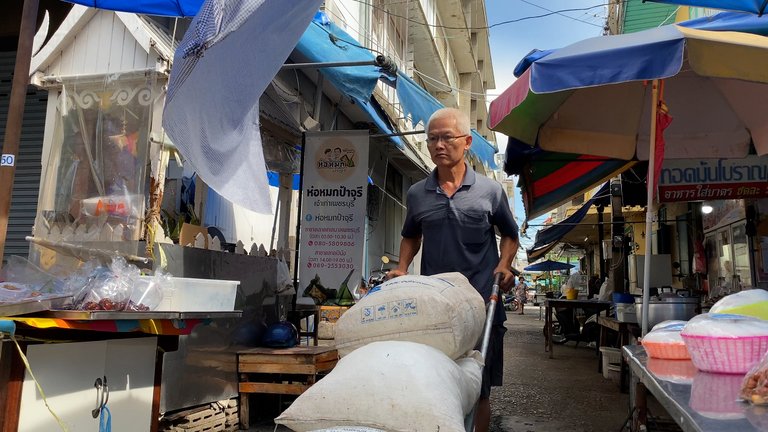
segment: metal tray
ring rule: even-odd
[[[39,316],[43,317],[73,320],[146,320],[150,319],[161,320],[186,319],[211,319],[240,318],[243,311],[212,312],[181,312],[159,311],[138,312],[126,311],[91,311],[69,310],[52,310],[41,313]]]
[[[9,303],[4,303],[0,302],[0,316],[7,317],[27,314],[56,309],[61,309],[66,307],[71,304],[73,299],[72,296],[61,296],[39,299],[31,299],[19,302]]]

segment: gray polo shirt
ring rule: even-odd
[[[477,175],[467,164],[467,171],[461,186],[450,199],[438,185],[436,169],[426,178],[411,186],[406,198],[407,212],[402,232],[404,238],[422,238],[422,251],[421,274],[426,275],[457,271],[465,275],[487,302],[492,289],[493,271],[500,262],[494,227],[500,234],[518,239],[518,228],[509,206],[507,196],[499,183],[486,177]],[[502,307],[498,307],[495,322],[503,322],[506,317]]]

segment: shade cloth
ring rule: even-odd
[[[609,183],[605,182],[594,193],[575,213],[558,223],[548,227],[539,230],[536,234],[534,245],[530,248],[526,250],[529,261],[535,261],[543,256],[555,247],[562,238],[574,229],[577,224],[581,222],[598,199],[603,198],[609,194]],[[597,228],[602,230],[602,227]]]
[[[412,79],[399,71],[396,87],[399,100],[406,115],[411,117],[412,123],[415,125],[420,123],[426,126],[429,117],[436,111],[445,106],[435,98]],[[471,133],[473,141],[469,152],[475,156],[479,161],[493,170],[498,168],[497,164],[495,160],[495,154],[499,152],[497,146],[481,136],[477,130],[472,129]]]
[[[525,271],[550,271],[567,270],[575,267],[574,265],[556,261],[546,260],[541,262],[530,265],[524,268]]]
[[[548,152],[536,147],[532,147],[510,137],[505,154],[505,172],[510,175],[520,175],[518,186],[521,190],[521,195],[527,220],[533,219],[566,202],[575,196],[586,192],[596,185],[625,171],[637,162],[578,154]]]

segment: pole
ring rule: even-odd
[[[29,74],[39,1],[40,0],[25,0],[22,12],[14,72],[8,110],[0,167],[0,269],[2,266],[4,249],[6,241],[16,162],[18,154],[26,97],[27,86],[29,82]]]
[[[654,210],[654,205],[653,201],[655,184],[654,172],[655,172],[656,122],[659,81],[655,79],[652,82],[652,97],[650,138],[649,143],[650,147],[647,180],[647,203],[645,235],[645,251],[643,271],[643,291],[642,295],[643,301],[641,308],[642,312],[642,320],[641,324],[642,336],[646,335],[648,331],[649,305],[650,298],[651,248],[651,234]]]
[[[601,204],[596,207],[597,212],[598,224],[598,248],[599,266],[598,264],[600,280],[606,277],[605,264],[605,257],[603,249],[604,233],[603,225],[604,217],[604,208]]]

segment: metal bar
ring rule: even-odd
[[[654,179],[655,165],[656,129],[657,127],[656,116],[658,107],[659,93],[659,80],[652,80],[652,95],[651,122],[649,144],[649,160],[647,180],[647,194],[645,240],[645,256],[643,297],[643,302],[641,306],[642,314],[641,324],[642,336],[646,335],[648,331],[649,308],[650,294],[651,248],[653,216],[655,207],[653,202],[655,186],[655,177]]]
[[[380,138],[389,137],[402,136],[411,135],[422,134],[426,132],[425,130],[413,130],[415,131],[398,132],[387,134],[373,134],[368,137],[373,138]]]
[[[485,361],[489,346],[496,306],[497,306],[499,293],[499,286],[501,278],[501,272],[494,275],[492,290],[487,308],[487,314],[483,331],[483,334],[480,352],[484,361]],[[465,431],[470,432],[474,429],[474,419],[477,406],[477,402],[470,412],[465,418]],[[484,367],[488,367],[487,363]]]
[[[304,171],[304,164],[306,149],[306,131],[302,135],[302,150],[300,153],[300,168],[299,185],[297,209],[297,218],[295,238],[295,255],[293,281],[294,281],[295,292],[292,298],[292,310],[296,310],[298,296],[300,295],[299,274],[300,245],[301,237],[302,203],[303,203]]]
[[[326,68],[337,67],[360,66],[379,66],[374,59],[369,61],[358,61],[336,62],[326,62],[304,63],[295,63],[285,64],[279,69],[283,70],[306,69]]]
[[[6,240],[15,172],[16,160],[18,156],[29,75],[39,0],[25,0],[23,6],[12,86],[8,106],[8,111],[2,153],[2,163],[0,163],[0,268],[2,268],[3,256]]]
[[[320,111],[322,103],[323,87],[325,77],[323,73],[318,70],[317,73],[317,78],[315,92],[313,113],[313,117],[318,124],[322,127],[320,119]]]

